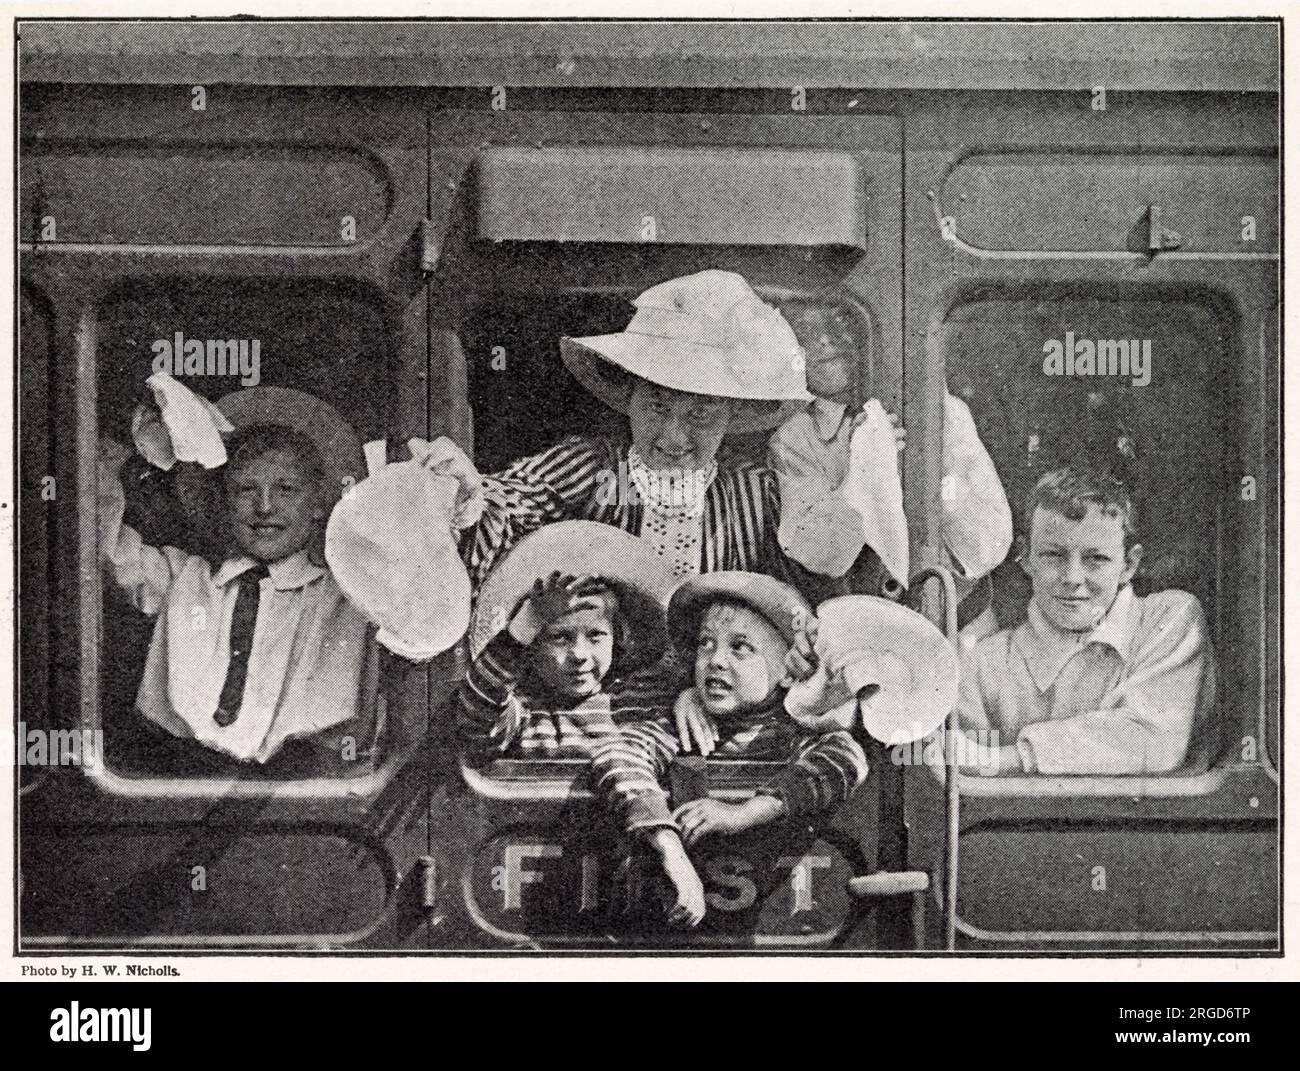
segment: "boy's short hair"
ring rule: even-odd
[[[229,445],[226,472],[230,474],[239,464],[245,464],[272,452],[282,451],[290,453],[296,458],[310,480],[319,488],[325,487],[325,470],[324,463],[314,442],[307,436],[285,425],[265,423],[250,425],[237,431]]]
[[[1034,513],[1039,507],[1062,515],[1073,521],[1084,520],[1091,506],[1096,506],[1103,515],[1120,519],[1123,527],[1124,547],[1126,551],[1137,541],[1137,517],[1136,508],[1125,485],[1108,472],[1066,466],[1047,472],[1039,480],[1027,500],[1023,519],[1026,540],[1031,532]]]

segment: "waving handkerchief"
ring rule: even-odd
[[[847,730],[859,716],[866,731],[875,739],[889,745],[908,743],[926,736],[941,724],[957,700],[958,664],[955,652],[942,633],[923,616],[901,605],[876,597],[851,595],[829,599],[818,607],[817,672],[807,680],[794,684],[787,693],[784,706],[795,722],[823,730],[827,722]]]
[[[150,376],[145,384],[153,391],[157,412],[143,404],[137,407],[132,419],[132,434],[137,450],[151,465],[169,471],[177,461],[196,462],[209,469],[224,465],[227,457],[222,435],[234,431],[233,426],[213,403],[199,396],[167,373],[159,372]]]
[[[842,486],[842,495],[862,518],[865,541],[876,553],[895,580],[906,587],[909,577],[908,533],[898,468],[896,440],[885,410],[878,400],[873,399],[865,406],[866,418],[854,432],[850,441],[849,471]]]

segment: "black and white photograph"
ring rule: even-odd
[[[12,939],[7,974],[88,965],[87,977],[196,972],[269,954],[298,971],[322,957],[342,976],[381,955],[421,964],[494,958],[597,964],[603,955],[703,969],[722,955],[766,970],[825,957],[866,975],[887,961],[1038,960],[1278,959],[1282,954],[1282,19],[742,18],[447,18],[281,17],[197,18],[45,17],[34,3],[14,21],[12,462],[6,512],[12,547]]]

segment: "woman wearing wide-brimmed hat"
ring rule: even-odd
[[[564,362],[588,391],[629,418],[627,440],[569,436],[543,452],[517,461],[500,473],[481,477],[466,456],[446,438],[429,444],[425,464],[456,477],[461,485],[462,550],[476,587],[499,556],[525,534],[555,520],[581,519],[614,525],[646,541],[679,578],[723,569],[765,572],[806,585],[810,577],[784,556],[778,544],[779,494],[772,471],[755,464],[718,465],[717,455],[724,436],[774,429],[790,405],[806,405],[812,398],[806,387],[803,350],[780,312],[763,301],[740,275],[712,269],[659,284],[636,298],[636,314],[624,332],[560,341]]]

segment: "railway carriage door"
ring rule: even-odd
[[[231,771],[181,760],[144,732],[135,704],[153,624],[101,579],[96,536],[98,436],[131,444],[131,414],[149,374],[164,369],[207,399],[262,385],[296,389],[328,401],[364,440],[429,434],[428,341],[425,288],[416,251],[427,208],[427,128],[423,110],[398,94],[223,86],[83,86],[24,84],[22,94],[23,659],[24,709],[58,729],[102,734],[94,764],[50,764],[24,777],[21,849],[23,947],[399,947],[425,944],[425,917],[404,904],[415,859],[426,854],[424,792],[429,772],[415,757],[427,729],[428,675],[382,655],[378,684],[358,697],[359,715],[374,734],[340,741],[338,752],[292,769]],[[129,521],[153,542],[199,554],[220,522],[201,508],[191,517],[171,476],[135,459],[124,470]]]
[[[1133,490],[1144,557],[1133,585],[1139,596],[1174,588],[1193,593],[1205,612],[1218,660],[1218,703],[1195,733],[1183,764],[1139,776],[961,777],[961,847],[956,929],[970,947],[1262,947],[1276,941],[1277,903],[1276,643],[1267,625],[1277,592],[1277,550],[1269,538],[1276,516],[1278,209],[1275,103],[1261,95],[1231,103],[1157,94],[1122,97],[1104,112],[1090,110],[1084,94],[977,100],[941,113],[922,111],[908,133],[908,321],[928,327],[908,337],[908,400],[929,420],[935,406],[910,388],[929,379],[966,398],[1015,508],[1043,473],[1066,464],[1108,468]],[[994,602],[1001,626],[1023,621],[1029,586],[1012,560],[993,574]],[[917,826],[931,831],[917,861],[937,858],[942,838],[937,814],[921,812],[938,779],[921,769],[916,786]]]
[[[809,384],[817,394],[856,405],[874,394],[896,410],[902,395],[901,167],[899,121],[888,116],[792,114],[788,98],[717,94],[699,102],[712,110],[643,114],[648,97],[586,94],[582,112],[552,111],[544,93],[500,91],[444,100],[431,114],[431,237],[424,247],[431,278],[431,412],[446,405],[446,430],[472,451],[480,471],[493,472],[570,434],[619,433],[626,424],[584,391],[559,360],[559,337],[621,330],[631,317],[630,299],[656,282],[712,267],[736,271],[793,318],[816,311],[850,341],[809,346]],[[823,946],[841,939],[850,919],[845,880],[861,869],[871,801],[857,798],[828,824],[785,851],[770,837],[704,860],[711,909],[702,930],[688,937],[612,923],[605,908],[618,894],[627,904],[628,877],[611,874],[609,853],[573,832],[600,827],[579,761],[500,760],[486,768],[464,767],[456,783],[435,792],[429,821],[440,871],[461,882],[463,922],[486,943],[578,945],[684,941],[713,946]],[[744,798],[762,772],[751,764],[715,762],[708,775],[716,793]],[[763,460],[767,437],[751,436],[726,444],[742,457]],[[435,728],[442,749],[455,747],[446,720]]]

